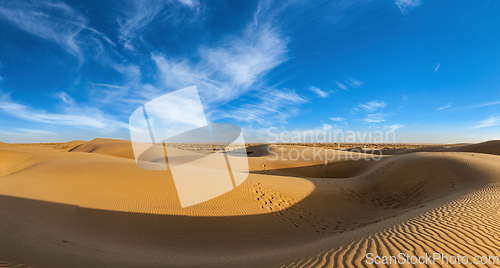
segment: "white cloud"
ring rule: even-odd
[[[477,125],[471,128],[474,129],[483,128],[496,126],[500,125],[500,116],[492,116],[489,118],[478,122],[478,125]]]
[[[13,131],[4,131],[0,130],[0,134],[2,137],[2,142],[9,142],[20,143],[27,142],[25,143],[34,142],[41,142],[39,141],[48,142],[59,142],[64,140],[59,133],[55,133],[55,132],[37,129],[24,129],[20,128]]]
[[[118,20],[118,23],[120,27],[119,32],[119,39],[125,49],[134,50],[132,42],[136,37],[137,33],[148,25],[164,7],[165,1],[132,1],[133,7],[132,12],[128,13],[124,19]]]
[[[337,81],[335,81],[335,82],[340,89],[344,90],[348,90],[348,88],[344,85],[341,83]]]
[[[132,64],[114,64],[113,67],[128,78],[126,82],[118,84],[112,84],[92,83],[92,90],[93,98],[106,105],[112,104],[121,107],[136,106],[172,91],[191,86],[196,85],[205,108],[205,112],[209,120],[216,120],[230,115],[225,111],[232,108],[231,102],[239,102],[243,98],[251,98],[239,109],[232,109],[243,111],[253,105],[252,117],[240,117],[246,120],[262,122],[277,119],[281,120],[286,117],[283,113],[286,109],[294,114],[298,109],[298,104],[305,102],[302,97],[296,98],[296,102],[290,101],[289,96],[298,96],[293,90],[281,89],[272,85],[267,85],[265,78],[268,73],[288,59],[287,52],[289,39],[281,34],[280,28],[274,27],[276,11],[261,13],[257,11],[252,22],[236,34],[225,36],[213,44],[203,44],[198,46],[197,53],[188,57],[176,57],[168,56],[157,51],[151,52],[151,58],[155,65],[157,73],[152,84],[144,84],[141,80],[142,75],[140,67]],[[142,31],[138,29],[125,28],[127,20],[133,17],[135,13],[131,13],[128,17],[120,22],[124,33],[120,42],[124,44],[133,44],[136,32],[138,40]],[[276,109],[265,108],[266,103],[261,96],[265,94],[270,95],[276,100]],[[152,16],[161,16],[153,11],[145,10]],[[280,97],[284,98],[284,103],[279,102]],[[146,27],[147,23],[140,27]]]
[[[455,109],[459,110],[468,109],[484,107],[489,106],[496,105],[500,105],[500,101],[496,101],[494,102],[490,102],[476,105],[464,107],[458,108]]]
[[[445,106],[439,108],[436,110],[442,110],[448,108],[453,104],[451,103],[450,103]]]
[[[342,122],[346,120],[346,118],[338,117],[331,117],[330,120],[338,122]]]
[[[434,73],[438,72],[438,71],[440,67],[440,63],[439,63],[435,66]]]
[[[257,79],[286,60],[287,43],[279,34],[277,29],[267,26],[256,28],[250,27],[246,30],[244,35],[240,37],[230,37],[223,46],[203,50],[202,54],[208,61],[209,66],[214,67],[219,67],[217,71],[221,78],[229,78],[236,86],[245,87],[255,83]]]
[[[384,122],[386,117],[390,116],[392,114],[381,113],[381,110],[387,106],[387,104],[383,101],[374,100],[366,103],[359,103],[357,107],[350,109],[350,113],[354,116],[355,116],[361,112],[365,112],[364,118],[359,119],[367,123],[375,123]]]
[[[365,104],[361,104],[361,103],[357,106],[371,113],[375,112],[378,109],[382,109],[386,107],[388,105],[382,101],[375,100],[375,101],[368,102]]]
[[[350,109],[350,111],[351,115],[355,116],[357,112],[358,113],[360,110],[357,108],[354,108]]]
[[[269,125],[277,122],[284,123],[288,117],[295,115],[298,111],[298,105],[306,102],[306,100],[293,91],[288,89],[282,89],[270,88],[263,94],[261,93],[260,101],[254,104],[245,104],[236,109],[228,111],[229,112],[223,114],[224,117],[231,118],[245,122],[256,122],[263,125]]]
[[[292,90],[282,89],[267,85],[265,77],[269,72],[288,59],[287,52],[289,39],[275,25],[275,18],[281,10],[257,11],[254,15],[254,21],[237,34],[227,36],[213,44],[199,45],[197,55],[181,58],[170,57],[155,51],[150,54],[158,72],[158,82],[154,81],[150,84],[143,84],[140,67],[128,61],[118,61],[112,57],[122,58],[119,51],[102,48],[103,43],[112,43],[110,39],[89,26],[87,18],[66,4],[60,4],[16,5],[0,10],[0,17],[4,17],[30,33],[59,44],[70,53],[83,59],[89,44],[97,40],[102,55],[94,56],[100,63],[113,68],[124,75],[125,81],[116,84],[90,83],[90,96],[100,104],[109,105],[128,111],[131,105],[138,105],[171,91],[194,85],[198,86],[208,116],[231,116],[220,108],[235,101],[244,96],[253,97],[257,96],[257,101],[247,102],[238,109],[233,109],[235,116],[245,121],[268,122],[275,120],[284,121],[287,117],[297,113],[300,104],[307,101]],[[0,110],[17,117],[33,121],[64,125],[77,125],[78,120],[82,120],[81,125],[99,129],[103,128],[107,125],[121,125],[95,109],[79,106],[65,91],[52,95],[73,108],[65,113],[55,113],[26,106],[10,101],[3,100]],[[123,18],[119,20],[118,40],[127,49],[134,50],[134,41],[138,41],[154,18],[165,20],[166,5],[175,6],[171,13],[176,13],[178,8],[190,8],[199,9],[199,2],[187,0],[153,1],[132,1],[133,11],[124,14]],[[60,12],[64,16],[55,16]],[[243,116],[245,112],[251,116]],[[263,4],[259,3],[260,9]]]
[[[45,136],[48,136],[57,135],[57,133],[50,131],[43,130],[31,129],[18,129],[16,130],[23,132],[21,133],[33,134]]]
[[[127,127],[127,124],[114,120],[103,115],[101,111],[95,108],[80,107],[65,111],[61,113],[51,113],[44,110],[34,109],[18,103],[11,101],[7,95],[0,96],[0,111],[15,117],[29,121],[59,125],[70,126],[85,129],[90,128],[103,131],[125,127]]]
[[[17,1],[12,1],[0,8],[0,18],[4,18],[17,26],[23,30],[41,38],[58,44],[66,51],[83,60],[83,47],[92,48],[95,50],[102,46],[101,40],[114,45],[109,38],[96,30],[88,26],[88,19],[84,16],[65,3],[37,2],[22,3]]]
[[[158,54],[153,54],[153,59],[159,72],[162,83],[161,87],[171,90],[175,90],[196,84],[199,92],[209,114],[216,113],[216,108],[251,92],[258,96],[267,95],[276,99],[283,97],[285,101],[276,105],[283,108],[283,104],[290,104],[290,95],[299,103],[305,101],[292,91],[280,90],[266,86],[262,78],[268,73],[287,59],[287,42],[279,34],[277,29],[261,23],[259,27],[248,26],[241,36],[229,36],[220,46],[200,48],[200,61],[192,62],[185,59],[174,59]],[[282,117],[281,113],[276,113],[272,107],[265,107],[252,112],[253,116],[247,117],[256,121],[267,120],[271,114]],[[264,118],[256,119],[256,115],[260,115]],[[241,110],[246,110],[245,105]]]
[[[351,77],[349,77],[345,76],[347,80],[345,80],[345,83],[349,85],[352,88],[357,88],[361,87],[364,83],[363,81],[358,80]]]
[[[391,130],[389,131],[394,131],[400,128],[403,128],[404,126],[400,124],[395,124],[393,125],[384,127],[384,129],[388,128]]]
[[[159,13],[165,8],[167,4],[170,4],[168,14],[172,16],[179,15],[175,9],[178,8],[176,4],[180,3],[182,6],[186,6],[191,8],[196,6],[200,3],[196,0],[181,0],[177,1],[159,0],[135,0],[130,2],[131,4],[130,11],[126,11],[124,18],[118,19],[119,29],[119,39],[124,48],[131,51],[135,50],[133,42],[145,29],[154,19],[158,17]]]
[[[386,117],[390,116],[390,114],[383,113],[381,112],[376,112],[381,110],[387,106],[386,102],[376,100],[361,104],[363,103],[358,104],[358,107],[364,110],[369,113],[366,117],[361,120],[367,123],[375,123],[384,122]]]
[[[409,8],[412,8],[420,5],[421,4],[421,0],[395,0],[395,3],[403,14],[407,14]]]
[[[343,90],[349,90],[349,88],[353,89],[361,87],[364,83],[365,82],[349,77],[345,76],[346,80],[343,83],[336,81],[335,82],[338,87]]]
[[[59,99],[68,104],[74,104],[75,102],[73,98],[66,93],[64,92],[61,92],[54,94],[53,97]]]
[[[199,1],[193,0],[179,0],[179,2],[187,6],[191,7],[195,6],[199,4]]]
[[[96,85],[98,86],[110,88],[122,89],[126,89],[129,87],[123,86],[114,85],[108,84],[96,83],[92,85]]]
[[[365,122],[368,123],[374,123],[383,122],[385,121],[385,117],[389,116],[388,114],[380,113],[376,113],[372,114],[368,114],[368,116],[362,120]]]
[[[309,90],[315,93],[320,97],[323,98],[327,98],[329,96],[329,92],[322,91],[322,90],[316,87],[312,86],[308,88],[310,89]]]
[[[164,85],[171,88],[181,88],[195,83],[201,90],[211,94],[210,99],[233,99],[242,93],[248,91],[250,86],[254,84],[264,75],[287,59],[286,54],[287,50],[285,41],[281,39],[276,30],[268,27],[256,29],[250,27],[243,36],[232,36],[221,46],[201,49],[201,61],[194,64],[184,60],[168,59],[162,55],[154,54],[153,58],[163,78]]]

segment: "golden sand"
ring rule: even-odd
[[[348,160],[349,151],[335,151],[339,157],[324,163],[324,159],[306,160],[312,156],[307,146],[292,145],[276,146],[257,145],[248,148],[250,173],[248,179],[234,190],[214,199],[186,208],[181,208],[170,172],[143,170],[136,165],[129,141],[98,139],[90,142],[77,141],[52,145],[28,145],[0,144],[0,266],[13,267],[318,267],[386,267],[366,264],[366,254],[383,255],[441,253],[475,256],[500,255],[500,186],[500,141],[449,148],[439,147],[424,147],[412,149],[386,149],[380,161],[366,161],[361,158],[372,151],[354,152],[363,160],[357,161]],[[273,161],[276,154],[286,156]]]

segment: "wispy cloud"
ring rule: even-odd
[[[288,89],[280,89],[270,88],[263,94],[261,93],[260,101],[253,104],[245,104],[236,109],[230,110],[224,114],[224,117],[231,118],[245,122],[256,122],[262,125],[269,125],[277,122],[284,123],[288,117],[295,115],[299,111],[298,106],[299,105],[306,102],[306,100],[293,91]]]
[[[276,100],[279,108],[286,104],[290,104],[291,99],[303,102],[302,98],[292,91],[280,90],[268,85],[262,80],[265,75],[288,59],[287,54],[287,40],[280,35],[277,29],[266,23],[260,22],[258,27],[251,23],[242,34],[237,36],[228,36],[222,45],[200,48],[199,61],[193,62],[186,59],[178,59],[170,58],[160,54],[153,54],[152,58],[156,64],[161,82],[161,87],[171,90],[177,89],[193,85],[197,85],[202,99],[206,105],[209,114],[216,116],[217,108],[250,92],[256,96],[267,95]],[[282,117],[282,114],[271,107],[265,107],[267,102],[265,100],[259,110],[254,110],[253,115],[245,118],[257,121],[262,121],[272,115]],[[249,107],[244,105],[240,111],[247,111]],[[279,98],[283,98],[283,104],[279,104]],[[257,114],[263,118],[256,118]],[[229,115],[223,112],[219,114]],[[244,117],[235,116],[244,119]]]
[[[122,109],[126,110],[171,91],[193,85],[197,85],[209,116],[234,118],[246,122],[255,122],[266,124],[285,121],[288,117],[298,113],[301,104],[308,101],[291,89],[269,84],[267,80],[270,72],[289,59],[288,46],[290,40],[281,21],[280,13],[291,0],[278,4],[260,0],[253,20],[241,29],[228,34],[211,36],[208,30],[199,45],[190,44],[193,48],[188,56],[178,52],[175,57],[170,52],[146,43],[148,30],[159,29],[160,25],[175,26],[170,20],[178,20],[185,13],[194,16],[203,6],[196,0],[130,0],[120,6],[121,15],[112,19],[117,25],[117,36],[110,38],[96,29],[99,22],[91,24],[86,12],[82,12],[81,5],[70,6],[61,2],[40,2],[36,0],[28,2],[13,2],[0,8],[0,17],[33,35],[55,43],[82,60],[91,54],[100,64],[113,68],[124,76],[123,81],[101,79],[98,83],[87,82],[86,86],[96,107],[111,107],[102,110]],[[61,109],[53,108],[36,108],[9,99],[0,99],[0,112],[29,121],[83,128],[105,129],[123,127],[122,123],[98,109],[83,105],[62,91],[50,96],[60,100]],[[340,78],[336,85],[347,90],[361,87],[365,83],[351,77]],[[321,97],[327,97],[331,92],[314,87],[312,91]],[[117,40],[116,46],[112,40]]]
[[[119,32],[119,39],[125,49],[132,50],[134,49],[132,42],[136,37],[138,32],[147,26],[156,16],[163,8],[165,4],[165,1],[131,1],[133,7],[131,12],[129,12],[123,19],[117,20],[120,27]]]
[[[0,8],[0,17],[14,24],[23,30],[44,39],[58,44],[66,51],[83,60],[83,51],[82,46],[89,47],[98,47],[102,46],[102,41],[114,45],[110,39],[98,31],[88,26],[88,19],[68,5],[62,2],[41,2],[37,1],[29,2],[12,1]]]
[[[452,103],[450,103],[445,106],[439,108],[436,110],[443,110],[447,108],[451,107]]]
[[[500,116],[491,116],[490,118],[480,121],[479,121],[477,125],[471,128],[474,129],[483,128],[496,126],[500,125]]]
[[[403,128],[404,126],[400,124],[394,124],[394,125],[384,127],[384,128],[388,128],[391,130],[389,131],[394,131],[400,128]]]
[[[353,89],[361,87],[364,83],[365,82],[349,77],[345,76],[346,80],[341,83],[342,82],[335,81],[336,84],[340,89],[345,90]]]
[[[407,14],[409,8],[412,8],[420,5],[421,4],[421,0],[395,0],[395,3],[403,14]]]
[[[44,110],[34,109],[19,103],[13,102],[7,94],[0,97],[0,111],[11,116],[29,121],[52,124],[56,125],[69,126],[77,128],[86,129],[91,128],[97,130],[106,131],[112,129],[124,128],[128,125],[118,121],[107,117],[99,110],[95,108],[79,107],[77,108],[73,107],[72,110],[67,110],[60,113],[51,113]]]
[[[113,60],[106,55],[97,57],[103,65],[109,66],[125,76],[125,81],[117,84],[99,83],[90,83],[91,87],[90,93],[99,105],[119,107],[132,107],[166,93],[189,86],[197,85],[208,115],[216,118],[228,114],[223,106],[246,95],[254,100],[238,109],[235,113],[248,111],[251,107],[253,116],[246,117],[240,116],[245,121],[263,122],[275,118],[282,120],[287,117],[284,112],[289,110],[291,115],[298,110],[298,105],[307,101],[291,90],[283,89],[267,84],[264,78],[269,72],[288,59],[287,53],[289,40],[275,24],[275,16],[279,13],[263,2],[259,2],[259,10],[255,12],[254,20],[236,34],[228,35],[212,44],[208,43],[199,44],[196,56],[184,57],[172,57],[153,49],[149,55],[158,72],[150,85],[142,82],[142,67],[129,61]],[[41,4],[35,5],[24,4],[0,10],[0,15],[32,34],[57,43],[73,54],[83,58],[84,51],[87,46],[83,32],[105,42],[112,41],[89,26],[86,18],[66,4],[50,5]],[[181,0],[162,1],[158,0],[143,1],[133,0],[131,9],[118,21],[119,27],[118,39],[125,49],[136,51],[132,55],[139,56],[134,46],[155,19],[165,20],[162,14],[166,12],[166,6],[173,7],[172,12],[180,8],[198,10],[199,1]],[[28,119],[30,114],[39,114],[30,120],[54,123],[74,124],[71,118],[78,118],[78,112],[63,118],[62,115],[34,109],[20,104],[12,106],[20,113],[16,116]],[[52,96],[67,104],[74,104],[74,100],[63,91]],[[97,123],[99,116],[80,118],[87,123],[81,124],[99,128]],[[53,16],[46,11],[63,13],[64,16]],[[267,94],[270,98],[266,101],[258,96]],[[120,58],[119,52],[112,50]],[[4,107],[10,103],[4,102]]]
[[[455,110],[459,110],[468,109],[484,107],[489,106],[496,105],[500,105],[500,101],[496,101],[494,102],[489,102],[476,105],[469,106],[456,108]]]
[[[367,123],[373,123],[384,122],[386,117],[390,115],[383,113],[376,113],[372,114],[368,114],[368,116],[361,120]]]
[[[338,122],[342,122],[346,120],[346,118],[338,117],[333,117],[329,118],[330,120]]]
[[[45,130],[31,129],[16,129],[19,131],[23,133],[39,135],[46,136],[57,135],[57,133],[50,131]]]
[[[20,128],[10,131],[4,131],[0,130],[0,133],[2,137],[2,142],[12,142],[16,143],[23,142],[41,142],[39,141],[48,142],[59,142],[65,139],[59,134],[51,131],[35,129],[27,129]]]
[[[94,85],[103,87],[112,88],[120,89],[124,89],[129,88],[125,86],[113,85],[109,84],[95,83],[96,84],[92,84]]]
[[[322,98],[327,98],[329,96],[329,92],[323,91],[320,89],[316,87],[312,86],[308,88],[310,89],[309,90],[313,92],[317,95]]]
[[[70,104],[70,105],[75,103],[74,99],[65,92],[58,92],[53,95],[53,97],[59,99],[68,104]]]
[[[366,103],[359,103],[357,107],[351,109],[350,111],[353,116],[354,116],[358,113],[364,111],[366,116],[360,120],[366,123],[375,123],[384,122],[386,117],[390,116],[390,114],[380,112],[388,105],[383,101],[374,100]]]
[[[361,87],[364,83],[363,81],[358,80],[351,77],[345,76],[347,80],[345,80],[345,84],[346,83],[352,88],[357,88]]]
[[[193,7],[199,4],[199,1],[195,0],[180,0],[178,1],[185,5],[191,7]]]
[[[344,90],[348,90],[348,88],[344,85],[341,83],[337,81],[335,81],[335,82],[340,89]]]
[[[375,101],[368,102],[364,104],[361,103],[357,106],[371,113],[375,112],[378,109],[382,109],[386,107],[387,105],[386,103],[382,101],[374,100]]]
[[[161,11],[169,4],[169,12],[165,16],[172,14],[180,15],[175,11],[179,7],[177,4],[191,8],[195,7],[199,2],[195,0],[181,0],[177,1],[171,0],[134,0],[129,2],[131,5],[130,10],[125,12],[125,17],[118,19],[119,29],[119,40],[126,50],[135,50],[133,42],[146,28],[153,20],[157,18]]]
[[[438,72],[438,71],[440,67],[440,63],[439,63],[435,66],[434,73]]]

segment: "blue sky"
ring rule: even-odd
[[[276,127],[272,132],[335,129],[362,131],[395,130],[397,142],[476,142],[500,138],[500,0],[450,1],[423,0],[335,1],[239,1],[150,0],[138,1],[0,1],[0,140],[6,142],[33,142],[62,141],[79,139],[88,140],[98,137],[129,139],[128,118],[133,111],[148,101],[172,91],[194,85],[198,87],[207,117],[214,122],[233,122],[243,127],[247,141],[267,141],[269,127]]]

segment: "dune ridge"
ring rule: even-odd
[[[500,218],[496,210],[499,204],[500,161],[498,141],[448,149],[457,151],[438,152],[431,148],[427,151],[384,156],[380,161],[348,160],[349,151],[335,151],[340,157],[328,161],[303,159],[311,156],[307,146],[262,146],[248,148],[256,154],[248,158],[250,170],[249,178],[238,188],[219,197],[185,209],[180,208],[172,180],[168,172],[141,170],[135,163],[128,141],[97,139],[90,142],[75,142],[53,146],[25,146],[4,144],[0,146],[0,217],[8,220],[0,225],[2,260],[7,265],[24,265],[36,267],[167,267],[180,265],[190,267],[369,267],[364,260],[365,253],[397,255],[400,251],[418,255],[433,251],[455,254],[498,254],[498,222]],[[277,159],[269,152],[284,153],[285,158]],[[288,154],[292,149],[300,155]]]

